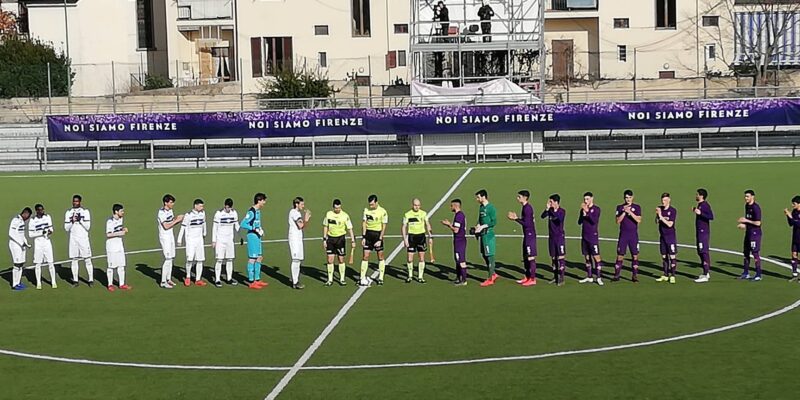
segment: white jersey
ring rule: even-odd
[[[64,224],[65,230],[70,234],[70,241],[74,241],[84,243],[89,243],[89,230],[91,226],[91,222],[90,211],[82,207],[78,207],[76,208],[72,208],[66,211],[65,215]]]
[[[304,217],[299,210],[294,208],[289,211],[288,218],[288,239],[297,239],[302,240],[303,236],[303,230],[297,227],[297,221],[303,221]]]
[[[157,221],[159,236],[160,239],[170,239],[174,240],[173,232],[172,227],[168,229],[164,229],[163,224],[172,222],[174,219],[173,209],[168,210],[164,208],[160,208],[157,214]]]
[[[238,217],[238,213],[233,208],[229,211],[225,211],[225,209],[220,209],[215,212],[213,221],[212,236],[212,242],[216,243],[219,242],[233,242],[236,231],[240,229]]]
[[[27,246],[27,242],[25,234],[26,223],[20,215],[16,215],[12,220],[9,227],[9,240],[14,244],[22,248],[23,245]]]
[[[110,234],[124,231],[124,223],[123,218],[117,218],[111,217],[107,220],[106,227],[106,235]],[[124,252],[123,240],[121,236],[119,237],[107,238],[106,243],[106,253],[119,252]]]
[[[185,234],[187,243],[190,242],[202,242],[207,233],[205,219],[205,212],[192,210],[184,215],[181,228],[178,237],[178,242],[181,242]]]
[[[29,220],[28,225],[29,236],[34,239],[34,244],[38,246],[42,244],[50,242],[50,236],[54,230],[52,219],[49,215],[46,214],[41,217],[34,216]]]

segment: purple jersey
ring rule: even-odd
[[[582,239],[590,243],[599,243],[599,225],[601,210],[598,206],[592,205],[585,214],[583,210],[579,212],[578,224],[582,226]]]
[[[756,222],[760,222],[762,217],[761,212],[761,208],[757,203],[753,202],[752,204],[745,204],[745,218],[751,221]],[[762,232],[761,233],[761,228],[762,227],[747,223],[746,226],[746,237],[751,238],[760,237]]]
[[[668,243],[677,243],[675,222],[677,218],[677,210],[671,206],[667,207],[659,206],[661,210],[661,215],[665,220],[673,222],[672,226],[670,227],[657,216],[656,221],[658,224],[659,232],[661,240]]]
[[[792,243],[796,244],[800,244],[800,211],[793,209],[791,213],[791,216],[787,216],[787,220],[788,224],[792,227]]]
[[[530,203],[526,203],[522,208],[521,215],[515,220],[523,227],[523,240],[527,240],[531,239],[535,240],[536,236],[535,224],[534,215],[534,210]]]
[[[541,218],[548,218],[548,232],[550,240],[557,239],[563,241],[565,238],[565,234],[563,222],[564,222],[566,216],[566,212],[564,208],[559,208],[555,211],[552,207],[541,213]]]
[[[466,241],[466,219],[465,214],[461,211],[455,212],[454,220],[452,226],[458,229],[453,234],[454,241],[458,241],[461,240]]]
[[[706,238],[710,237],[710,222],[714,219],[714,215],[711,207],[708,202],[704,201],[699,203],[696,207],[696,209],[700,210],[700,214],[696,214],[695,218],[696,238]]]
[[[620,224],[620,228],[619,237],[621,238],[625,237],[630,238],[638,238],[638,224],[635,219],[624,211],[626,204],[621,204],[616,207],[616,217],[623,215],[625,215]],[[641,207],[636,203],[630,205],[631,212],[637,216],[641,216]]]

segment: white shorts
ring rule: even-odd
[[[107,260],[108,268],[112,268],[125,267],[126,265],[126,257],[124,251],[112,251],[107,253]]]
[[[88,241],[69,239],[69,256],[71,259],[80,258],[89,258],[92,256],[91,249],[90,245]]]
[[[235,247],[233,241],[226,241],[224,242],[217,242],[215,249],[215,255],[217,260],[230,260],[235,259]]]
[[[288,242],[289,242],[290,251],[292,260],[298,260],[302,261],[304,258],[304,248],[302,239],[298,238],[289,238]]]
[[[12,262],[15,264],[24,264],[26,261],[26,256],[27,254],[26,249],[24,249],[15,242],[9,241],[9,247],[12,257]]]
[[[39,264],[47,262],[54,263],[52,244],[50,241],[48,241],[41,243],[34,243],[34,249],[33,264]]]
[[[186,261],[195,261],[200,262],[205,261],[204,243],[201,241],[192,241],[186,241]]]
[[[170,260],[176,258],[176,248],[175,241],[174,237],[160,237],[159,239],[162,250],[163,255],[165,259],[169,259]]]

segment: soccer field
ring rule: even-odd
[[[787,282],[791,231],[782,212],[799,189],[791,185],[799,161],[791,159],[680,161],[469,166],[461,165],[243,170],[133,171],[0,175],[8,194],[0,200],[8,221],[24,207],[42,202],[55,222],[54,249],[56,260],[66,260],[67,244],[62,219],[73,194],[80,193],[93,214],[91,237],[94,255],[104,254],[104,223],[114,202],[124,204],[130,291],[109,293],[102,285],[69,287],[69,263],[59,266],[59,289],[33,289],[33,271],[26,271],[24,291],[0,290],[0,398],[117,399],[260,399],[274,393],[281,399],[339,398],[390,399],[538,398],[657,399],[696,398],[795,399],[800,350],[796,343],[800,316],[800,284]],[[165,192],[177,197],[175,214],[187,212],[195,198],[205,199],[208,221],[226,197],[232,197],[241,217],[257,191],[270,196],[262,214],[265,231],[263,276],[271,285],[258,292],[244,286],[158,288],[161,261],[155,216]],[[599,286],[577,284],[585,271],[577,240],[567,241],[567,281],[563,288],[545,284],[552,276],[547,250],[547,222],[538,218],[549,194],[559,193],[567,213],[567,237],[581,235],[576,221],[583,192],[592,191],[602,212],[600,227],[604,274],[612,273],[618,231],[613,215],[624,189],[632,189],[644,210],[639,237],[648,243],[659,240],[654,214],[662,192],[672,193],[679,244],[677,285],[654,282],[662,270],[657,245],[642,243],[640,283],[630,283],[630,261],[626,258],[622,281]],[[389,214],[386,285],[360,289],[354,283],[361,251],[357,250],[347,286],[324,287],[325,269],[321,220],[334,198],[340,198],[360,231],[361,212],[374,192]],[[473,193],[485,188],[498,211],[497,259],[501,278],[494,287],[478,287],[487,274],[474,239],[469,240],[470,281],[466,287],[455,287],[450,232],[438,222],[451,217],[449,199],[461,198],[469,224],[476,222],[478,209]],[[427,284],[405,283],[405,252],[399,235],[402,216],[415,196],[432,215],[436,262],[427,264]],[[740,281],[742,234],[735,222],[743,213],[743,190],[752,188],[763,211],[764,281]],[[531,190],[539,234],[538,285],[524,288],[513,282],[523,276],[518,224],[505,218],[507,211],[520,212],[515,196],[520,189]],[[286,217],[295,196],[303,196],[313,217],[307,229],[301,291],[290,288]],[[707,188],[716,219],[712,224],[711,282],[699,285],[692,281],[701,271],[694,248],[694,194],[698,187]],[[236,274],[245,279],[246,248],[237,246]],[[105,258],[94,259],[96,281],[105,283]],[[213,252],[207,248],[205,278],[212,281]],[[174,275],[183,277],[184,251],[179,249]],[[11,281],[11,269],[3,268],[3,279]],[[7,250],[4,266],[12,264]]]

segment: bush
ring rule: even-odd
[[[307,98],[327,98],[332,94],[333,90],[326,75],[317,72],[312,72],[305,69],[298,70],[286,69],[277,70],[273,80],[265,80],[261,82],[262,90],[258,97],[270,99]]]
[[[150,90],[166,88],[172,88],[173,84],[170,79],[161,75],[157,75],[147,74],[145,77],[144,90]]]
[[[48,97],[48,63],[50,67],[50,84],[53,96],[66,96],[74,80],[75,73],[69,68],[70,60],[63,54],[57,54],[51,45],[38,40],[31,40],[13,36],[7,36],[0,39],[0,98],[23,97]]]

